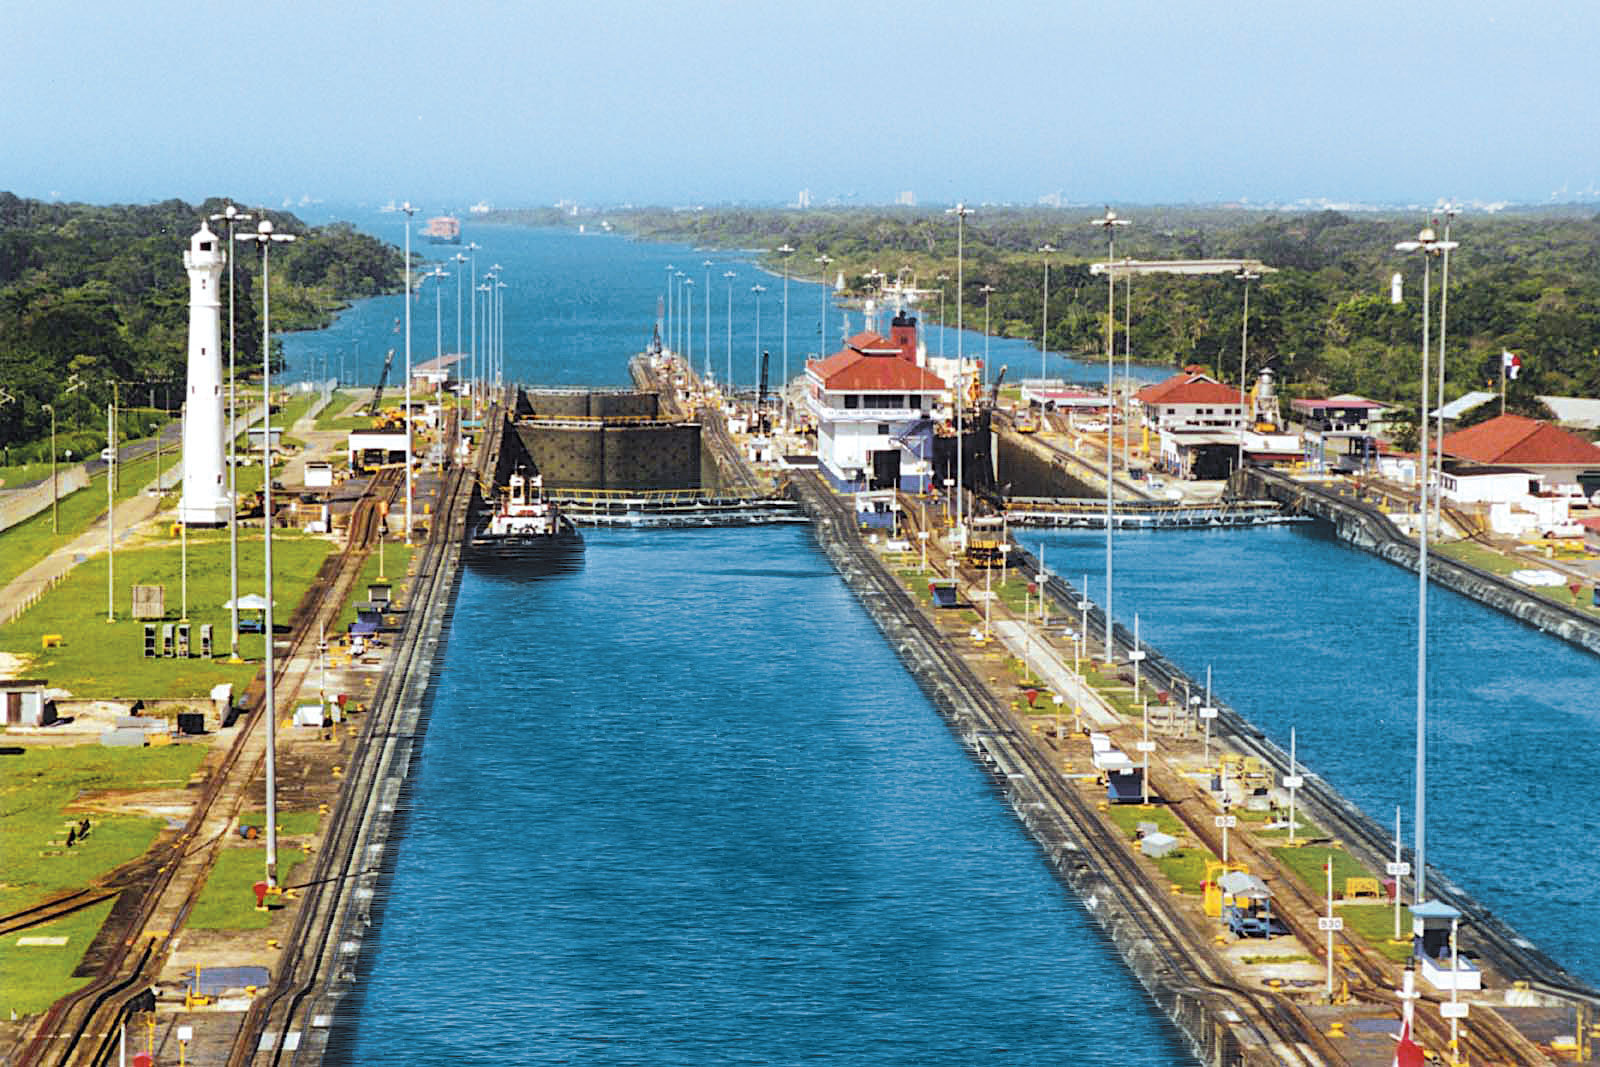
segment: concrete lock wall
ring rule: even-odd
[[[1041,452],[1017,440],[1011,434],[997,434],[998,484],[1009,485],[1009,494],[1016,496],[1059,497],[1091,497],[1104,494],[1104,481],[1093,487],[1072,474],[1063,462],[1046,458]]]
[[[549,488],[660,489],[698,488],[701,484],[700,426],[693,424],[635,426],[567,427],[518,425],[516,436]]]
[[[528,406],[534,414],[543,417],[655,417],[659,412],[659,399],[654,393],[625,390],[613,391],[567,390],[530,390],[526,394]]]

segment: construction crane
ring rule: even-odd
[[[395,357],[395,349],[389,349],[378,380],[375,386],[371,402],[368,411],[368,415],[376,417],[382,412],[382,394]]]

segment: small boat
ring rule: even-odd
[[[541,475],[530,476],[518,471],[510,476],[507,487],[494,510],[468,541],[467,554],[468,562],[506,573],[536,575],[577,569],[582,563],[584,542],[573,522],[556,503],[545,496]]]

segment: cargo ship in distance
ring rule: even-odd
[[[487,519],[474,533],[468,542],[466,556],[469,564],[501,574],[534,576],[576,570],[582,565],[584,542],[572,520],[544,492],[541,475],[530,476],[518,471],[510,476],[507,487]]]
[[[431,244],[460,244],[460,221],[458,217],[445,215],[429,218],[422,234]]]

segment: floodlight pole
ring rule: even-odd
[[[959,201],[956,206],[947,212],[957,216],[958,226],[957,323],[957,367],[954,385],[956,414],[957,518],[958,543],[964,548],[966,544],[964,489],[964,379],[965,375],[963,337],[964,218],[974,212]]]
[[[726,338],[727,382],[730,399],[733,394],[733,357],[732,334],[732,319],[733,279],[738,275],[730,269],[721,275],[727,280],[727,315]]]
[[[1240,397],[1240,415],[1238,425],[1238,454],[1235,468],[1241,472],[1244,465],[1244,443],[1245,425],[1249,415],[1247,408],[1247,361],[1249,300],[1250,282],[1261,277],[1259,273],[1243,268],[1234,277],[1244,282],[1242,326],[1241,324],[1241,367],[1239,387]]]
[[[404,254],[405,286],[404,297],[405,363],[404,408],[403,417],[405,440],[404,450],[405,472],[405,520],[404,542],[410,544],[413,527],[413,457],[411,397],[412,357],[411,301],[412,296],[411,253],[410,247],[412,219],[418,208],[406,200],[399,209],[405,214]]]
[[[1108,205],[1103,216],[1089,222],[1105,229],[1108,241],[1107,271],[1108,285],[1108,311],[1106,323],[1107,387],[1107,435],[1105,443],[1106,459],[1106,566],[1105,647],[1108,664],[1114,662],[1113,579],[1114,482],[1113,477],[1114,456],[1111,437],[1112,401],[1114,370],[1113,332],[1114,328],[1114,241],[1115,227],[1129,224],[1129,220],[1121,218]]]
[[[789,368],[788,345],[789,305],[788,301],[790,258],[796,250],[786,242],[776,250],[783,258],[784,269],[782,346],[783,354],[783,383],[780,395],[781,426],[786,434],[789,429],[789,409],[788,402]]]
[[[230,202],[221,213],[211,215],[209,220],[226,222],[229,275],[229,361],[228,434],[230,578],[230,662],[242,662],[239,650],[238,578],[237,467],[236,444],[237,429],[236,378],[235,290],[234,247],[236,223],[252,221],[253,216],[240,211]]]
[[[827,350],[826,326],[829,289],[826,275],[828,265],[833,262],[833,258],[824,253],[816,257],[814,261],[820,265],[821,271],[821,315],[819,329],[819,359],[826,358],[829,354]]]
[[[276,693],[273,597],[272,529],[273,525],[270,406],[271,374],[270,321],[270,247],[273,242],[286,243],[296,239],[293,235],[274,233],[272,221],[262,218],[255,234],[237,234],[235,239],[260,243],[262,253],[262,358],[264,407],[263,448],[263,513],[265,602],[264,609],[264,691],[262,712],[266,729],[265,765],[266,785],[266,845],[265,880],[269,886],[277,886],[276,781],[275,731],[276,727]]]

